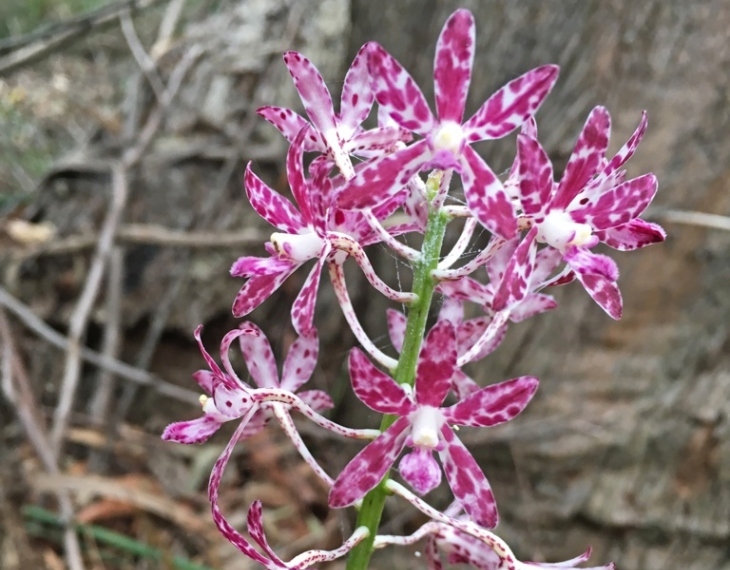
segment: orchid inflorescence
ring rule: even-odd
[[[338,113],[323,79],[309,59],[292,51],[283,56],[309,118],[269,105],[258,112],[290,141],[285,168],[295,204],[266,185],[248,165],[243,182],[252,207],[276,229],[266,246],[268,257],[242,257],[232,265],[231,275],[246,279],[232,306],[235,317],[244,317],[256,308],[305,262],[316,260],[292,306],[292,323],[298,337],[289,350],[280,378],[272,349],[262,330],[248,321],[222,338],[220,367],[195,334],[208,367],[193,376],[207,395],[201,397],[203,417],[170,425],[162,437],[182,443],[203,443],[225,422],[238,421],[238,427],[213,469],[208,489],[214,520],[225,537],[247,556],[269,569],[300,569],[348,555],[348,569],[366,568],[372,549],[426,540],[425,559],[430,569],[442,569],[442,557],[483,570],[526,570],[530,568],[572,568],[587,560],[590,552],[558,564],[519,562],[505,542],[491,531],[499,523],[495,497],[484,473],[457,435],[458,426],[489,427],[511,420],[524,409],[538,388],[538,380],[528,375],[481,388],[460,369],[468,363],[484,358],[498,347],[510,324],[557,307],[545,290],[577,279],[599,306],[615,320],[622,316],[617,266],[608,256],[591,251],[599,242],[618,250],[636,249],[665,239],[662,228],[639,218],[656,193],[657,181],[652,173],[627,180],[624,166],[634,153],[648,125],[645,113],[633,135],[613,158],[606,158],[611,120],[606,108],[596,107],[590,113],[560,180],[555,182],[551,161],[538,140],[535,114],[559,77],[556,65],[545,65],[531,70],[499,89],[467,121],[463,120],[475,49],[475,24],[471,12],[459,9],[447,20],[437,43],[434,71],[435,115],[412,77],[378,44],[368,43],[358,52],[345,78]],[[339,549],[306,551],[287,563],[278,557],[264,536],[261,502],[254,503],[248,512],[248,539],[230,524],[219,508],[218,491],[223,472],[236,444],[264,428],[275,418],[305,460],[330,489],[330,507],[359,507],[358,527]],[[347,322],[361,346],[349,354],[349,375],[355,395],[369,408],[384,415],[379,430],[350,429],[320,415],[334,404],[322,390],[297,391],[314,373],[319,347],[313,309],[325,266]],[[342,265],[352,257],[378,292],[407,309],[387,311],[388,329],[398,360],[382,352],[364,331],[350,301]],[[369,441],[336,477],[331,477],[307,449],[290,415],[295,411],[339,436]],[[386,495],[397,495],[426,515],[430,521],[409,536],[378,535],[378,523]],[[412,264],[414,275],[412,292],[394,289],[377,276],[363,248],[379,242]],[[518,129],[515,163],[502,181],[470,145],[478,141],[501,138]],[[442,483],[442,469],[455,502],[442,512],[421,498]],[[449,221],[466,218],[452,250],[441,256],[442,242]],[[254,385],[240,379],[231,363],[228,351],[237,343]],[[488,244],[464,263],[464,255],[479,227],[492,234]],[[442,296],[441,309],[428,333],[426,325],[434,295]],[[420,252],[397,237],[412,232],[424,234]],[[464,200],[460,201],[449,193],[454,172],[461,178]],[[479,306],[482,316],[465,318],[464,301]],[[377,127],[363,127],[377,103]],[[405,486],[389,477],[395,463]]]

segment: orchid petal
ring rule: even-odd
[[[336,131],[336,121],[331,96],[320,73],[308,58],[297,52],[291,51],[284,54],[284,61],[294,81],[295,87],[298,92],[305,109],[314,127],[321,133],[329,131]]]
[[[234,300],[232,310],[234,317],[240,318],[248,314],[256,308],[276,291],[281,285],[301,264],[296,263],[291,263],[287,269],[277,274],[251,277],[242,287]]]
[[[283,367],[281,384],[281,388],[294,392],[310,379],[316,366],[319,349],[319,340],[315,329],[310,336],[300,336],[290,347],[285,361]]]
[[[230,270],[231,277],[243,277],[247,278],[257,276],[270,276],[282,273],[291,267],[291,261],[275,257],[262,258],[249,256],[244,256],[235,261]]]
[[[457,353],[455,329],[453,323],[443,320],[437,322],[427,334],[418,356],[415,386],[415,395],[417,403],[421,405],[437,407],[442,404],[451,386],[451,379],[456,367]]]
[[[598,106],[591,111],[581,132],[571,155],[551,205],[551,209],[566,210],[572,201],[581,191],[596,173],[602,164],[608,145],[611,124],[609,112],[604,107]]]
[[[318,412],[334,408],[334,403],[331,397],[325,392],[321,390],[307,390],[299,393],[297,395],[299,399],[316,411]]]
[[[515,323],[519,323],[532,317],[557,307],[557,303],[552,296],[541,294],[530,294],[521,302],[510,310],[510,320]]]
[[[437,487],[441,481],[441,470],[433,456],[433,450],[425,448],[416,447],[413,451],[403,456],[399,464],[399,472],[405,481],[420,495],[424,495]]]
[[[364,44],[357,53],[345,77],[341,97],[341,102],[339,119],[340,135],[344,140],[350,140],[357,129],[370,113],[374,100],[374,95],[370,87],[370,81],[368,73],[367,52],[370,44]]]
[[[426,140],[421,140],[412,145],[393,153],[374,160],[366,164],[356,172],[356,176],[345,185],[338,195],[336,201],[337,207],[347,210],[372,208],[381,204],[399,193],[403,187],[407,185],[410,179],[430,158],[430,153]]]
[[[306,221],[294,207],[291,202],[267,186],[251,169],[250,162],[245,169],[244,184],[249,201],[258,214],[273,226],[285,233],[297,233],[306,227]]]
[[[530,291],[531,276],[534,266],[537,249],[536,240],[537,228],[533,227],[523,241],[519,245],[510,259],[502,279],[495,292],[492,307],[493,311],[500,311],[514,306],[521,302]]]
[[[617,281],[619,276],[618,268],[616,264],[610,257],[603,255],[594,253],[587,249],[574,246],[570,246],[564,254],[563,257],[573,270],[580,275],[599,275],[611,281]]]
[[[546,65],[534,69],[509,82],[491,96],[469,120],[463,125],[464,131],[467,135],[469,142],[502,138],[524,123],[530,116],[534,115],[556,82],[559,70],[556,65]]]
[[[279,388],[280,385],[275,357],[269,341],[260,329],[252,323],[246,323],[246,325],[258,330],[260,334],[256,335],[243,335],[238,338],[240,348],[252,379],[259,388]]]
[[[535,216],[535,223],[541,223],[550,203],[551,195],[553,188],[553,176],[552,163],[542,147],[537,141],[520,134],[518,140],[520,191],[520,202],[524,214],[528,216]]]
[[[265,106],[257,109],[257,113],[279,130],[291,144],[303,128],[307,128],[307,134],[304,138],[303,145],[305,151],[308,152],[316,151],[323,152],[327,149],[322,141],[306,120],[292,110],[284,108],[272,106]]]
[[[483,226],[493,233],[507,239],[513,237],[517,231],[517,222],[514,207],[501,182],[485,162],[470,146],[466,146],[463,151],[461,163],[461,175],[468,208]]]
[[[525,408],[538,388],[538,379],[530,376],[525,376],[484,387],[449,408],[444,409],[444,417],[449,423],[472,427],[490,427],[501,424],[514,418]]]
[[[221,427],[221,422],[208,415],[205,415],[194,420],[177,422],[171,424],[166,427],[162,435],[162,439],[166,441],[174,441],[180,443],[187,444],[202,443],[208,440]]]
[[[666,240],[666,232],[659,225],[637,218],[628,223],[601,231],[595,232],[601,241],[610,247],[622,251],[629,251]]]
[[[355,503],[378,484],[392,466],[405,445],[406,437],[410,430],[410,421],[405,417],[399,417],[389,428],[357,454],[347,465],[336,479],[329,496],[329,505],[334,508],[340,508],[349,506]]]
[[[368,51],[368,66],[371,77],[372,86],[377,102],[396,123],[406,129],[425,136],[435,127],[435,121],[427,102],[420,88],[404,68],[378,44],[370,43]]]
[[[414,405],[410,400],[406,391],[390,377],[376,368],[362,351],[354,347],[350,352],[349,363],[349,371],[353,389],[358,398],[370,408],[375,411],[385,414],[404,416],[414,409]]]
[[[397,351],[401,352],[405,336],[407,319],[405,315],[399,311],[392,309],[387,309],[386,313],[387,319],[388,331],[391,342]]]
[[[494,528],[498,522],[497,506],[490,485],[476,461],[470,453],[448,425],[442,425],[441,430],[441,435],[446,445],[443,451],[439,453],[445,474],[455,498],[459,501],[464,509],[474,520],[478,524],[487,528]]]
[[[310,336],[313,332],[313,322],[316,299],[323,267],[326,262],[327,255],[331,249],[326,246],[308,275],[302,288],[294,301],[291,311],[292,323],[296,332],[301,336]]]
[[[436,105],[439,121],[447,121],[462,122],[471,75],[474,57],[475,35],[475,23],[471,12],[465,9],[460,9],[453,13],[445,23],[438,40],[434,68],[434,80]]]
[[[247,517],[247,529],[253,540],[259,545],[275,564],[283,568],[287,567],[269,545],[264,532],[262,505],[261,501],[258,500],[253,502],[249,509]]]
[[[617,153],[609,162],[602,173],[610,173],[618,170],[633,156],[646,131],[648,126],[647,113],[643,110],[639,125],[632,135]]]
[[[598,305],[613,319],[618,320],[621,318],[622,310],[622,300],[620,292],[614,280],[608,279],[601,275],[592,275],[576,273],[577,278],[579,279],[585,289]]]
[[[570,210],[571,219],[579,223],[587,223],[597,230],[602,230],[626,224],[643,213],[656,194],[657,188],[657,178],[651,173],[633,179],[611,188],[601,194],[580,200],[579,207]]]

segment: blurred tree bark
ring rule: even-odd
[[[620,570],[680,569],[685,570],[730,569],[730,234],[693,227],[664,224],[670,235],[667,243],[634,253],[614,255],[622,270],[620,285],[625,297],[624,319],[613,323],[576,284],[561,292],[559,310],[513,328],[504,347],[471,370],[482,383],[523,374],[538,374],[542,382],[538,396],[524,416],[493,433],[473,435],[472,443],[480,441],[485,470],[494,484],[503,519],[500,531],[526,556],[564,559],[589,542],[596,549],[592,561],[615,560]],[[365,41],[379,41],[404,65],[431,96],[434,41],[447,15],[458,7],[470,8],[477,18],[477,52],[467,115],[507,80],[538,65],[553,62],[562,66],[558,85],[538,115],[541,139],[554,159],[567,158],[588,111],[597,104],[608,106],[613,118],[612,149],[617,149],[634,129],[643,108],[648,110],[650,128],[629,173],[656,172],[661,185],[653,212],[657,217],[667,207],[730,215],[730,141],[728,137],[730,73],[730,3],[725,0],[684,1],[552,0],[542,2],[401,0],[390,4],[354,0],[351,54]],[[484,148],[496,172],[509,166],[514,147],[509,142]]]

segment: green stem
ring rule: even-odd
[[[409,308],[404,342],[394,377],[396,383],[414,386],[418,357],[425,333],[427,320],[435,288],[437,284],[431,276],[432,271],[436,269],[439,259],[445,232],[449,217],[438,209],[429,213],[420,260],[414,264],[414,279],[413,292],[419,296]],[[373,551],[373,546],[388,493],[386,486],[388,474],[382,481],[365,496],[358,514],[357,527],[366,526],[370,532],[369,536],[355,547],[348,556],[346,570],[366,570]],[[383,432],[394,423],[398,416],[385,415],[382,419],[380,428]],[[428,183],[431,196],[436,192],[431,184],[438,184],[440,177],[433,177]]]

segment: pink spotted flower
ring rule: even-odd
[[[377,43],[370,44],[368,51],[368,66],[376,101],[394,121],[402,127],[423,137],[417,142],[392,154],[373,160],[355,176],[338,198],[339,206],[348,209],[362,209],[374,206],[399,192],[418,171],[433,168],[457,170],[461,176],[469,209],[486,228],[506,238],[514,236],[517,229],[514,207],[496,175],[470,145],[476,142],[504,137],[536,112],[557,79],[558,69],[555,65],[540,66],[510,82],[490,97],[469,120],[462,123],[473,64],[475,40],[475,25],[473,16],[468,10],[462,9],[452,14],[445,24],[437,44],[434,68],[434,80],[437,115],[432,113],[420,88],[403,67]]]
[[[560,182],[554,183],[552,165],[546,153],[535,137],[524,133],[518,136],[518,167],[512,171],[519,178],[518,190],[524,224],[537,228],[537,240],[559,251],[571,270],[594,300],[614,319],[620,318],[622,309],[621,295],[617,286],[618,269],[612,258],[591,252],[591,248],[601,242],[620,250],[636,249],[663,240],[666,235],[661,227],[638,218],[654,197],[657,189],[657,178],[651,173],[628,180],[622,167],[634,153],[646,129],[647,123],[645,114],[633,135],[610,161],[605,158],[610,132],[610,114],[600,105],[592,110],[579,137]]]
[[[233,314],[237,317],[245,316],[267,299],[297,269],[312,258],[316,261],[292,307],[292,322],[298,334],[305,336],[312,334],[315,302],[323,266],[328,263],[342,264],[351,255],[361,266],[370,282],[390,298],[403,301],[401,297],[378,279],[362,250],[362,246],[380,241],[360,212],[342,211],[333,204],[335,181],[323,170],[317,171],[313,178],[305,178],[303,166],[303,140],[307,129],[302,129],[290,147],[287,157],[287,176],[298,209],[287,199],[269,187],[254,173],[249,165],[246,170],[244,181],[249,200],[254,210],[279,231],[272,234],[267,248],[271,255],[267,258],[247,256],[239,258],[230,269],[233,276],[248,278],[233,302]],[[398,206],[401,198],[397,196],[372,212],[380,220],[388,217]],[[406,226],[400,229],[396,228],[392,232],[407,231],[411,228]]]
[[[497,509],[491,487],[475,460],[456,435],[451,425],[478,427],[494,426],[510,420],[522,411],[537,389],[538,381],[533,377],[522,377],[480,389],[449,408],[441,406],[451,386],[456,367],[457,345],[454,324],[442,319],[429,332],[419,353],[414,391],[407,389],[376,368],[360,350],[352,349],[349,362],[350,376],[355,393],[366,405],[377,412],[398,416],[393,424],[358,454],[339,475],[331,490],[329,502],[332,507],[346,507],[358,501],[384,477],[406,446],[413,449],[400,460],[399,473],[418,493],[425,494],[439,485],[441,478],[441,471],[433,456],[433,451],[438,453],[450,486],[455,497],[478,524],[492,528],[498,523]]]
[[[396,142],[409,142],[412,135],[396,126],[381,126],[367,130],[361,128],[361,124],[370,114],[374,100],[367,69],[366,43],[356,55],[344,79],[339,113],[335,113],[331,96],[320,73],[308,58],[299,53],[292,51],[285,54],[284,59],[311,123],[289,109],[272,106],[261,107],[257,112],[275,126],[292,144],[301,130],[306,130],[302,143],[305,151],[317,151],[323,154],[323,161],[329,169],[334,163],[348,179],[354,174],[348,155],[367,157],[383,149],[391,148]]]

